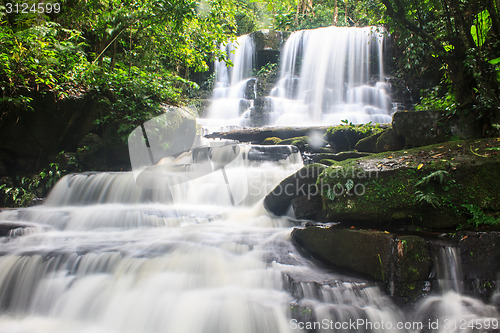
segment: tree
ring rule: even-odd
[[[389,23],[391,32],[399,31],[401,43],[420,45],[427,48],[431,55],[441,61],[445,76],[445,83],[452,87],[452,92],[461,111],[474,111],[477,117],[489,121],[495,112],[499,112],[500,103],[499,78],[500,47],[499,4],[493,0],[428,0],[416,2],[411,0],[381,0],[390,19]]]

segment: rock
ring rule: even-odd
[[[498,191],[500,187],[500,177],[496,177],[500,166],[500,153],[490,148],[499,146],[499,142],[496,138],[470,141],[456,141],[402,151],[375,154],[366,157],[336,162],[330,167],[323,165],[313,164],[315,172],[307,169],[302,169],[286,179],[271,193],[266,197],[265,204],[269,211],[277,215],[285,214],[289,206],[306,212],[297,211],[295,215],[343,223],[341,224],[378,228],[413,226],[432,229],[455,228],[459,226],[475,227],[474,219],[481,221],[480,217],[473,217],[465,205],[472,205],[480,211],[488,212],[494,216],[500,214],[500,203]],[[314,213],[302,202],[292,205],[292,200],[303,195],[310,200],[318,194],[323,198],[323,206],[314,206],[319,209]],[[292,193],[285,193],[284,188]]]
[[[464,282],[466,292],[475,294],[479,294],[488,299],[494,291],[500,270],[500,232],[481,232],[461,231],[453,234],[452,239],[460,251]]]
[[[268,97],[259,97],[255,99],[253,109],[250,114],[250,122],[251,126],[255,126],[259,127],[268,124],[270,120],[270,114],[272,110],[272,100]]]
[[[307,136],[303,136],[299,137],[295,137],[287,139],[282,140],[279,144],[287,145],[291,145],[296,146],[299,150],[304,151],[307,146],[309,142],[309,137]]]
[[[404,137],[405,143],[405,147],[416,147],[439,143],[448,141],[453,136],[459,139],[481,138],[482,134],[482,127],[481,122],[474,118],[472,114],[453,118],[447,117],[445,113],[441,111],[406,111],[404,112],[396,112],[393,116],[392,126],[396,134]]]
[[[368,124],[364,125],[355,125],[351,124],[347,125],[343,124],[335,127],[330,127],[327,131],[325,135],[325,140],[329,143],[331,148],[338,152],[341,151],[346,151],[354,149],[358,141],[371,135],[382,131],[383,128],[376,126],[372,126]]]
[[[327,160],[338,161],[343,161],[348,159],[365,157],[370,155],[371,154],[367,153],[352,151],[344,151],[346,152],[342,152],[334,154],[328,153],[324,153],[316,154],[313,159],[316,162],[318,162],[325,159]]]
[[[356,144],[355,146],[355,150],[362,152],[376,153],[379,152],[377,148],[377,142],[378,138],[382,135],[383,131],[364,138],[359,140]]]
[[[316,195],[312,196],[303,195],[295,198],[291,200],[291,205],[296,219],[313,219],[317,217],[317,213],[322,209],[322,201],[320,196]]]
[[[236,140],[242,142],[260,143],[269,137],[276,137],[282,139],[287,139],[297,137],[308,136],[312,132],[325,133],[328,127],[311,127],[307,128],[301,127],[293,128],[295,127],[287,127],[283,128],[256,128],[236,130],[225,132],[215,132],[205,136],[208,138],[215,138],[232,140]]]
[[[267,138],[259,144],[264,145],[279,145],[282,140],[280,138],[274,137],[271,137]]]
[[[27,223],[21,222],[1,222],[0,225],[0,237],[6,237],[11,235],[11,233],[21,229],[32,227],[36,227],[35,225]]]
[[[394,151],[402,149],[404,146],[404,141],[405,141],[403,137],[396,134],[394,130],[391,128],[383,131],[378,138],[376,142],[376,148],[377,152]]]
[[[500,186],[500,178],[495,176],[500,166],[500,154],[493,152],[488,153],[488,147],[499,145],[495,139],[485,139],[478,141],[452,142],[404,151],[373,155],[369,157],[341,162],[325,170],[318,181],[324,201],[327,215],[330,220],[350,224],[384,228],[390,226],[410,224],[433,229],[452,228],[466,224],[470,217],[462,205],[471,204],[493,213],[500,212],[500,203],[498,193]]]
[[[340,125],[342,126],[333,127],[328,130],[325,136],[326,141],[329,143],[330,147],[336,151],[345,151],[354,149],[357,142],[361,139],[368,136],[352,128],[350,128]]]
[[[291,204],[293,199],[304,196],[310,201],[314,196],[321,200],[318,189],[316,185],[316,181],[319,175],[326,167],[326,166],[319,164],[310,164],[302,168],[294,174],[285,179],[271,192],[264,198],[264,207],[270,212],[278,216],[286,214]]]
[[[256,31],[250,34],[253,39],[255,45],[256,53],[256,66],[258,70],[263,66],[271,62],[274,63],[279,63],[279,56],[281,48],[285,41],[289,37],[290,33],[286,32],[263,29],[263,30]]]
[[[90,170],[98,169],[103,166],[105,158],[105,145],[104,140],[97,135],[93,133],[89,133],[81,140],[79,144],[79,148],[77,149],[76,156],[83,168]]]
[[[337,226],[327,228],[321,227],[310,227],[293,229],[292,238],[295,245],[300,249],[326,265],[342,269],[351,274],[360,274],[384,282],[388,290],[395,295],[410,300],[414,300],[419,297],[431,271],[432,260],[429,246],[423,238],[416,236],[399,236],[381,231],[350,229],[341,228]]]
[[[130,160],[133,170],[137,170],[154,165],[163,158],[170,156],[176,156],[191,149],[196,136],[197,128],[195,116],[190,109],[166,105],[162,105],[163,114],[147,121],[142,125],[135,128],[128,137],[128,145]]]

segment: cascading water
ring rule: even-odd
[[[385,33],[376,27],[356,28],[329,27],[312,30],[306,30],[293,33],[287,41],[282,52],[280,66],[280,79],[271,94],[273,106],[271,116],[274,125],[320,124],[339,124],[341,120],[347,119],[354,123],[380,122],[387,123],[391,121],[391,100],[388,94],[389,87],[386,81],[384,70],[384,43]]]
[[[232,63],[233,67],[227,66],[226,62],[222,61],[215,61],[215,67],[216,79],[210,107],[208,113],[209,122],[206,126],[212,123],[227,125],[240,125],[239,116],[251,106],[255,96],[253,92],[252,72],[255,66],[255,48],[254,43],[251,37],[246,34],[237,38],[235,43],[229,42],[220,46],[221,51],[225,52]]]
[[[229,55],[235,67],[227,67],[224,62],[215,62],[217,76],[208,118],[201,121],[209,129],[231,126],[246,126],[252,124],[252,117],[261,119],[265,125],[278,126],[298,126],[335,125],[346,119],[354,123],[389,123],[393,112],[391,99],[389,95],[390,88],[384,70],[384,51],[386,32],[378,27],[352,28],[342,27],[328,27],[311,30],[305,30],[292,33],[284,45],[280,55],[280,70],[278,82],[267,97],[260,96],[265,102],[254,106],[253,99],[257,98],[254,88],[255,79],[251,79],[252,66],[254,66],[255,49],[250,35],[239,36],[236,51],[231,43],[221,46]]]
[[[37,332],[117,332],[234,333],[317,332],[418,332],[426,329],[405,329],[403,325],[427,325],[428,318],[446,318],[450,311],[457,315],[473,314],[475,319],[485,321],[498,315],[495,308],[472,298],[441,296],[427,297],[419,307],[418,324],[409,323],[412,316],[400,310],[374,283],[324,270],[313,265],[296,250],[290,241],[291,219],[268,216],[260,200],[282,179],[302,166],[298,150],[293,147],[239,146],[241,154],[225,167],[226,177],[220,170],[190,181],[176,184],[161,181],[162,174],[158,172],[160,186],[153,188],[139,188],[132,173],[92,173],[66,176],[56,186],[43,206],[0,212],[0,223],[19,226],[0,240],[0,331],[8,333]],[[425,312],[442,303],[446,305],[448,312]],[[228,191],[241,206],[232,206]],[[169,190],[162,187],[170,184]]]
[[[489,305],[484,303],[480,300],[462,294],[463,290],[462,282],[463,279],[461,265],[460,254],[457,248],[449,246],[442,246],[437,253],[435,269],[436,269],[437,279],[442,295],[425,297],[418,305],[414,315],[414,320],[419,321],[426,321],[434,332],[496,332],[500,329],[499,322],[500,314],[494,305]]]

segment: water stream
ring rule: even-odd
[[[171,203],[166,200],[166,189],[139,188],[132,173],[91,173],[65,176],[56,186],[43,206],[0,212],[0,223],[17,223],[19,227],[0,240],[0,332],[82,332],[265,333],[288,332],[415,332],[426,331],[397,325],[425,325],[431,320],[449,318],[491,320],[499,315],[494,306],[453,292],[427,297],[417,307],[417,311],[403,311],[382,291],[376,283],[326,270],[305,259],[293,246],[290,239],[291,228],[298,222],[286,217],[271,217],[263,208],[262,199],[279,181],[302,166],[298,151],[290,148],[287,155],[273,147],[243,146],[239,157],[226,166],[228,185],[224,181],[220,171],[170,187]],[[229,199],[228,190],[240,205],[234,207]]]

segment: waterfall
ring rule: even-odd
[[[354,123],[363,123],[372,122],[386,123],[391,121],[391,100],[388,94],[389,87],[386,81],[384,70],[384,44],[385,32],[376,27],[355,28],[337,27],[328,27],[312,30],[306,30],[293,33],[284,45],[280,63],[280,79],[272,92],[273,102],[272,111],[275,125],[320,124],[339,124],[341,120],[347,119]]]
[[[229,42],[220,46],[221,51],[226,53],[233,66],[228,66],[225,61],[215,61],[215,70],[216,78],[212,97],[212,101],[208,113],[208,118],[217,124],[232,125],[240,125],[239,116],[252,105],[252,101],[255,97],[253,91],[252,72],[255,66],[255,46],[251,36],[244,35],[237,38],[235,43]]]
[[[279,126],[296,126],[337,125],[346,119],[353,123],[389,123],[393,112],[391,99],[389,95],[390,86],[387,82],[384,64],[386,37],[387,33],[380,27],[351,28],[347,27],[328,27],[311,30],[303,30],[292,33],[281,49],[279,64],[279,78],[269,97],[257,96],[255,89],[255,79],[250,78],[255,67],[255,47],[250,34],[237,38],[237,48],[230,42],[221,46],[221,50],[227,53],[235,67],[228,67],[225,62],[215,62],[216,82],[207,119],[201,120],[205,127],[211,129],[227,128],[233,126],[247,126],[264,121],[264,125]],[[260,98],[265,102],[253,103],[255,98]]]
[[[496,331],[500,328],[499,323],[500,314],[494,305],[494,298],[492,305],[486,304],[479,300],[463,294],[463,275],[461,265],[460,252],[458,248],[446,245],[439,248],[436,255],[435,266],[438,284],[442,294],[430,296],[423,299],[417,306],[414,316],[414,320],[419,321],[427,321],[428,326],[436,332],[476,332],[482,329]]]
[[[131,172],[107,173],[91,173],[68,175],[59,181],[44,205],[27,209],[10,210],[0,213],[0,223],[18,226],[6,237],[0,238],[0,332],[104,332],[247,333],[304,332],[300,327],[308,320],[328,322],[356,320],[360,317],[375,321],[399,321],[404,316],[373,283],[328,272],[310,265],[293,246],[290,239],[291,222],[287,218],[268,216],[262,204],[262,198],[281,180],[303,166],[299,152],[293,146],[277,147],[241,145],[238,157],[224,167],[228,184],[224,181],[220,170],[184,183],[163,182],[164,173],[156,173],[160,187],[142,187]],[[232,206],[227,192],[231,191],[238,206]],[[199,158],[197,152],[189,158]]]

